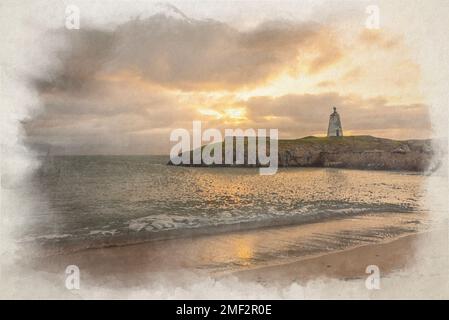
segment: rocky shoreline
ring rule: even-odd
[[[435,152],[433,149],[431,140],[406,140],[402,141],[366,136],[332,137],[312,137],[290,140],[278,140],[278,167],[330,167],[359,169],[382,170],[426,171],[430,168]],[[216,167],[221,166],[232,167],[236,166],[243,167],[258,167],[261,165],[248,165],[246,151],[245,153],[245,164],[219,165],[215,164],[211,165],[201,164],[181,164],[181,166],[211,166]],[[174,165],[169,161],[168,165]]]

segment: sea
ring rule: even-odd
[[[23,189],[27,199],[32,201],[34,209],[26,215],[26,222],[16,234],[16,243],[37,245],[45,251],[54,253],[102,247],[127,245],[159,240],[262,229],[311,224],[376,215],[390,215],[425,214],[422,207],[424,174],[410,172],[376,171],[325,168],[280,168],[275,175],[260,175],[257,168],[184,167],[167,165],[168,156],[54,156],[43,158],[41,167]]]

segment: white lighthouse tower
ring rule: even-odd
[[[339,114],[337,113],[336,108],[335,106],[333,109],[334,110],[329,119],[329,123],[327,135],[329,137],[338,137],[343,136],[343,132]]]

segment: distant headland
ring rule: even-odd
[[[401,141],[381,138],[377,138],[372,136],[360,136],[318,137],[310,136],[299,139],[283,140],[285,139],[278,140],[278,163],[279,167],[327,167],[360,169],[385,170],[424,171],[428,169],[434,153],[431,140],[407,140]],[[209,165],[203,164],[181,164],[181,166],[243,167],[257,167],[260,165],[247,165],[247,156],[246,151],[244,157],[245,161],[244,164],[215,164]],[[167,164],[172,165],[171,161]]]
[[[285,140],[277,139],[278,167],[327,167],[360,169],[385,170],[426,171],[429,167],[434,154],[431,140],[406,140],[402,141],[368,136],[344,136],[340,116],[335,107],[330,115],[327,133],[327,137],[320,137],[310,136],[298,139]],[[242,137],[244,146],[244,162],[236,162],[236,137],[233,137],[233,152],[234,158],[232,164],[207,164],[203,162],[194,164],[190,163],[181,163],[180,166],[243,167],[262,167],[257,159],[253,162],[248,161],[248,137]],[[225,152],[225,143],[219,142],[222,151]],[[270,138],[265,138],[267,147],[270,143]],[[190,158],[192,158],[193,151],[190,151]],[[168,165],[174,165],[170,160]],[[220,146],[215,145],[220,151]]]

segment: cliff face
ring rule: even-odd
[[[291,140],[278,140],[278,167],[328,167],[362,169],[387,170],[425,171],[430,165],[434,152],[432,148],[431,140],[413,140],[401,141],[378,138],[370,136],[351,136],[347,137],[306,137],[301,139]],[[236,166],[234,165],[214,165],[211,166]],[[247,157],[246,151],[244,156],[246,164]],[[194,166],[206,166],[205,164]],[[248,166],[244,164],[239,166]]]
[[[339,137],[323,138],[311,137],[295,140],[279,140],[279,166],[302,166],[335,167],[364,169],[397,170],[423,171],[427,169],[433,156],[430,140],[417,140],[399,141],[377,138],[369,136],[356,136],[352,137]]]

